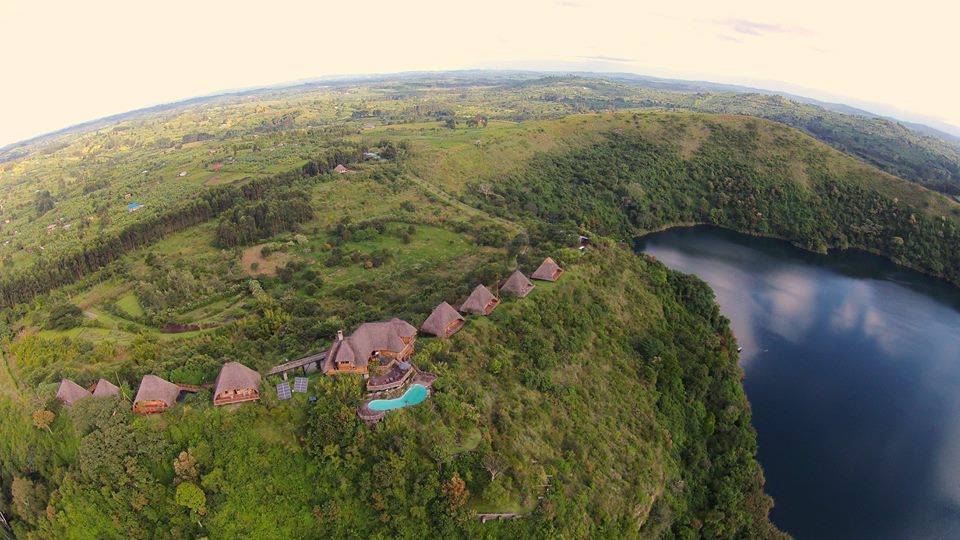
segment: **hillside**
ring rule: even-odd
[[[707,286],[628,250],[634,235],[675,224],[711,223],[753,234],[784,237],[806,248],[862,247],[959,284],[960,204],[879,170],[781,124],[744,116],[656,112],[576,115],[554,120],[503,121],[461,104],[454,118],[445,114],[446,95],[380,101],[364,89],[363,111],[373,103],[389,105],[380,115],[353,114],[339,95],[312,94],[312,106],[279,98],[193,111],[189,122],[177,114],[79,138],[45,157],[12,162],[18,179],[1,187],[22,203],[9,207],[23,243],[0,280],[6,304],[0,315],[0,508],[20,538],[357,537],[779,537],[767,518],[769,509],[736,356],[736,343]],[[234,359],[265,374],[272,366],[329,348],[339,329],[348,333],[362,323],[400,317],[418,326],[439,302],[460,303],[477,283],[493,284],[517,267],[529,273],[548,255],[568,271],[558,283],[539,282],[528,298],[506,300],[488,318],[469,316],[465,328],[448,341],[418,337],[413,363],[439,377],[428,400],[367,427],[354,414],[362,399],[362,377],[310,375],[310,394],[279,401],[274,376],[263,382],[261,403],[213,408],[208,388],[155,417],[132,416],[129,401],[89,400],[67,409],[52,396],[62,376],[85,385],[107,377],[130,399],[146,373],[189,386],[213,382],[223,362]],[[32,198],[37,187],[52,185],[53,214],[73,224],[95,205],[113,218],[46,233]],[[141,170],[151,159],[166,163],[155,176],[117,175],[86,194],[81,187],[97,177],[69,178],[57,192],[55,164],[99,174]],[[150,144],[149,133],[181,133],[224,122],[242,132],[236,151],[219,136]],[[517,512],[521,519],[480,524],[477,512]],[[146,207],[126,213],[124,193],[133,187]],[[371,119],[409,114],[420,121],[387,125]],[[590,235],[594,245],[584,256],[574,249],[578,234]],[[334,164],[347,164],[353,172],[335,173]],[[304,128],[298,121],[336,124]]]
[[[856,115],[772,95],[722,91],[725,87],[626,79],[621,76],[589,76],[543,77],[537,74],[479,72],[459,74],[429,74],[362,81],[331,81],[196,100],[146,110],[46,137],[10,149],[0,161],[0,274],[36,262],[107,231],[116,231],[132,222],[123,209],[131,202],[142,203],[146,213],[156,213],[188,199],[195,190],[266,177],[289,169],[320,151],[330,139],[366,132],[372,127],[452,120],[464,125],[476,118],[513,122],[560,118],[575,113],[652,109],[750,115],[786,123],[889,173],[951,195],[960,196],[960,149],[956,144],[874,116]]]

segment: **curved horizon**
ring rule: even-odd
[[[75,130],[80,130],[101,123],[118,122],[131,115],[171,109],[199,101],[276,90],[292,90],[300,86],[358,82],[380,79],[387,80],[409,77],[451,76],[473,74],[502,74],[553,76],[593,76],[604,79],[627,76],[636,77],[636,81],[653,80],[673,83],[722,87],[716,90],[706,90],[712,93],[759,93],[783,96],[788,99],[812,102],[816,105],[833,105],[855,109],[850,113],[876,116],[903,124],[920,124],[950,136],[960,138],[960,126],[915,115],[882,104],[860,103],[853,99],[818,92],[814,90],[799,88],[789,91],[776,87],[779,83],[772,82],[767,86],[754,86],[733,82],[725,82],[694,78],[671,78],[626,71],[598,71],[571,69],[545,70],[541,69],[481,68],[466,68],[462,69],[434,71],[418,70],[387,73],[361,73],[324,75],[240,88],[226,88],[209,93],[177,98],[162,102],[146,104],[127,110],[112,112],[5,143],[0,148],[0,152],[31,144]]]
[[[372,6],[361,12],[347,2],[304,3],[293,0],[278,0],[266,10],[215,0],[198,4],[176,0],[155,7],[110,0],[52,5],[48,0],[0,2],[0,19],[7,23],[0,37],[8,80],[0,106],[0,144],[12,143],[124,112],[237,89],[251,89],[297,81],[316,74],[438,72],[456,69],[517,69],[543,71],[625,72],[674,79],[714,81],[837,101],[909,122],[919,122],[960,135],[960,104],[955,100],[956,78],[944,64],[944,51],[954,50],[953,22],[960,18],[960,7],[932,0],[917,0],[907,12],[895,5],[874,4],[868,9],[822,0],[805,3],[802,9],[757,0],[649,6],[612,1],[542,0],[520,3],[498,0],[471,7],[432,0],[415,0]]]

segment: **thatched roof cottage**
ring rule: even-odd
[[[343,337],[342,332],[338,332],[337,340],[333,344],[323,363],[323,372],[327,374],[348,373],[366,373],[370,361],[380,358],[386,359],[391,363],[405,360],[413,354],[417,329],[405,321],[395,318],[389,321],[361,324],[349,337]]]
[[[259,373],[237,362],[227,362],[222,367],[214,385],[214,405],[221,405],[256,400],[260,400],[260,385],[261,377]]]
[[[534,289],[535,285],[520,271],[516,270],[503,282],[500,289],[504,292],[515,295],[516,297],[521,298],[525,297]]]
[[[564,272],[552,258],[547,257],[531,276],[533,279],[545,281],[555,282],[561,277]]]
[[[89,391],[85,389],[71,380],[63,378],[56,393],[56,397],[68,407],[73,405],[78,400],[92,395]]]
[[[98,381],[93,391],[93,396],[98,397],[115,397],[119,395],[119,389],[117,386],[106,380],[101,378]]]
[[[176,403],[181,389],[178,385],[174,384],[154,375],[145,375],[142,380],[135,398],[133,406],[133,412],[140,414],[150,414],[163,412]]]
[[[447,338],[451,336],[461,329],[465,323],[465,318],[446,302],[442,302],[433,310],[428,318],[423,323],[420,328],[423,332],[443,338]]]
[[[492,312],[501,301],[493,295],[484,285],[481,284],[474,288],[467,300],[460,306],[460,311],[466,313],[472,313],[486,315]]]

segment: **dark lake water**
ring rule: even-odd
[[[777,501],[771,519],[798,539],[860,538],[960,539],[960,290],[863,252],[839,252],[824,256],[805,252],[780,241],[756,238],[707,227],[668,230],[640,240],[637,247],[674,269],[697,275],[713,287],[724,314],[730,319],[740,345],[745,385],[759,439],[759,459],[767,478],[766,490]]]

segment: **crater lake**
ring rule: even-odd
[[[638,239],[636,249],[655,257],[672,269],[699,276],[714,289],[723,314],[729,318],[742,350],[740,359],[759,443],[758,457],[766,475],[766,490],[775,500],[772,520],[798,539],[856,538],[896,538],[929,539],[960,538],[960,290],[871,254],[850,250],[823,255],[807,252],[782,241],[752,237],[717,228],[702,226],[667,230]]]

